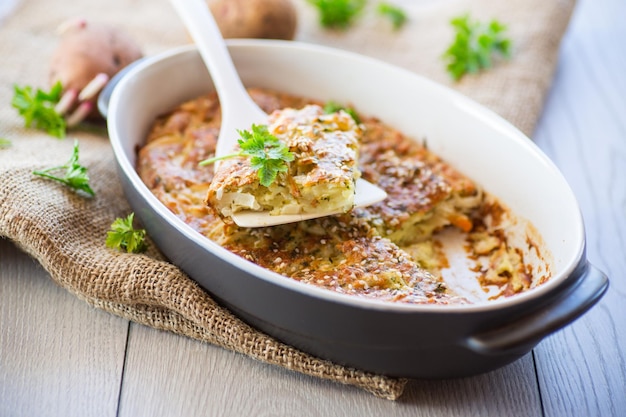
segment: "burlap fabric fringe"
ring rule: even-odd
[[[407,381],[351,369],[316,358],[279,342],[252,328],[218,305],[193,281],[163,258],[154,246],[146,254],[134,255],[118,253],[105,247],[104,238],[112,220],[130,213],[115,172],[112,153],[105,133],[72,132],[69,136],[80,141],[81,163],[88,167],[96,198],[86,199],[57,184],[33,176],[31,171],[65,163],[71,154],[73,140],[58,140],[25,127],[10,106],[13,84],[47,86],[47,61],[56,42],[55,28],[67,18],[79,16],[120,25],[137,38],[148,55],[188,41],[184,30],[166,2],[116,0],[83,2],[31,0],[22,3],[13,16],[0,26],[0,56],[6,57],[0,73],[0,137],[11,139],[12,147],[0,150],[0,235],[10,239],[41,263],[59,285],[94,306],[138,323],[184,335],[242,353],[259,360],[310,375],[360,387],[382,398],[398,399]],[[353,50],[383,59],[445,83],[490,107],[530,135],[536,122],[557,61],[558,46],[573,7],[573,0],[518,0],[504,2],[497,0],[422,2],[405,2],[411,22],[402,32],[393,32],[380,20],[367,16],[349,32],[340,33],[323,31],[317,25],[314,11],[302,0],[295,0],[301,17],[297,39]],[[451,85],[439,56],[453,36],[447,23],[451,17],[466,12],[481,18],[497,18],[509,24],[511,37],[515,40],[514,59],[500,64],[490,72]]]

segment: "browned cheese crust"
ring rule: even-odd
[[[209,187],[206,201],[227,223],[233,213],[246,210],[267,211],[273,214],[294,214],[314,212],[347,212],[354,207],[355,184],[360,175],[357,158],[361,132],[360,127],[346,111],[326,114],[320,105],[308,105],[300,109],[286,108],[272,112],[268,117],[267,126],[268,132],[287,148],[294,158],[283,172],[278,172],[271,184],[262,187],[258,174],[249,157],[239,156],[222,161]]]
[[[374,118],[361,118],[364,132],[360,149],[360,168],[364,178],[384,188],[390,196],[384,202],[343,214],[291,224],[257,229],[245,229],[226,223],[205,206],[205,197],[213,175],[213,167],[199,167],[198,162],[213,155],[220,122],[220,111],[216,96],[212,94],[185,103],[156,121],[144,147],[139,150],[137,170],[146,185],[169,209],[196,230],[229,250],[254,263],[293,279],[342,293],[397,302],[449,304],[466,303],[465,299],[454,294],[436,273],[428,272],[402,248],[429,239],[436,230],[451,225],[469,233],[473,226],[472,216],[479,210],[484,199],[478,187],[423,146]],[[251,96],[267,113],[287,107],[300,108],[314,101],[260,89],[250,89]]]

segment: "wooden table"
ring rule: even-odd
[[[626,416],[626,213],[626,6],[622,0],[580,0],[561,50],[560,66],[534,139],[563,171],[579,200],[586,223],[589,259],[611,277],[611,288],[603,300],[584,317],[540,343],[531,354],[498,371],[467,379],[440,381],[411,381],[404,396],[396,402],[378,399],[358,389],[322,381],[283,370],[216,347],[132,323],[93,308],[56,286],[42,268],[8,241],[0,240],[0,416],[245,416],[250,415],[435,416]]]

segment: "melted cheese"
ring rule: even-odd
[[[478,228],[475,232],[485,232],[481,219],[485,216],[485,196],[477,186],[424,147],[376,119],[361,117],[363,129],[360,135],[353,124],[341,114],[324,116],[306,106],[312,102],[303,98],[253,88],[251,95],[268,114],[287,107],[292,108],[275,113],[273,129],[280,135],[293,136],[290,146],[309,155],[313,146],[306,135],[319,135],[312,131],[326,125],[344,124],[343,132],[360,140],[359,167],[365,179],[385,189],[389,196],[385,201],[366,208],[359,208],[343,214],[285,225],[254,229],[239,228],[205,205],[205,196],[213,190],[232,186],[233,195],[242,195],[241,189],[219,173],[215,176],[211,167],[199,167],[198,162],[213,155],[220,122],[219,108],[215,95],[204,96],[183,104],[171,113],[156,121],[146,144],[139,152],[137,169],[142,179],[155,195],[174,213],[202,234],[245,259],[290,278],[342,293],[398,302],[450,304],[467,302],[447,287],[437,272],[447,261],[429,239],[441,229],[450,226],[466,232]],[[473,234],[475,250],[489,256],[489,271],[484,271],[484,285],[497,285],[516,291],[524,289],[523,261],[507,248],[501,237],[496,240],[488,234]],[[354,171],[343,176],[334,171],[328,181],[322,181],[331,171],[356,157],[331,147],[332,158],[342,155],[332,166],[317,164],[315,170],[296,168],[290,177],[300,176],[301,191],[308,188],[307,184],[321,184],[311,199],[321,195],[334,185],[353,182]],[[325,119],[298,127],[299,119],[320,118]],[[284,198],[290,202],[293,196],[290,190]],[[339,139],[329,138],[330,142],[338,145]],[[497,211],[491,206],[491,217]]]
[[[256,171],[252,166],[250,158],[240,157],[223,161],[209,188],[206,201],[225,219],[235,212],[245,210],[268,211],[272,214],[295,214],[315,212],[348,212],[354,205],[355,185],[360,173],[357,167],[358,151],[361,129],[347,113],[342,111],[326,115],[319,105],[308,105],[301,109],[287,108],[275,111],[269,116],[268,131],[286,145],[295,158],[288,166],[287,172],[279,172],[275,181],[267,187],[261,185]]]

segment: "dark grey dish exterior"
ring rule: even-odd
[[[417,378],[448,378],[474,375],[496,369],[514,361],[527,353],[543,338],[575,320],[599,300],[608,287],[608,278],[583,258],[573,273],[558,287],[541,298],[495,310],[471,311],[447,311],[444,305],[440,311],[384,311],[335,302],[273,284],[244,271],[192,242],[157,212],[142,196],[121,171],[124,190],[131,205],[144,224],[150,236],[167,257],[195,280],[218,301],[252,326],[288,344],[319,357],[359,369],[393,376]]]
[[[166,210],[139,180],[132,167],[134,158],[128,153],[139,144],[121,136],[122,146],[114,146],[119,174],[125,194],[132,208],[143,224],[151,238],[166,256],[195,280],[219,302],[252,326],[286,343],[318,357],[363,370],[392,376],[418,378],[447,378],[469,376],[494,370],[514,361],[527,353],[546,336],[574,321],[595,304],[608,289],[608,278],[588,262],[583,251],[575,269],[556,286],[537,297],[527,298],[521,302],[500,304],[497,308],[450,308],[443,306],[436,308],[372,308],[371,304],[345,300],[348,296],[320,296],[319,288],[309,291],[305,284],[285,285],[254,273],[255,268],[236,265],[224,249],[213,244],[172,215],[165,215]],[[108,94],[98,106],[106,114]]]

